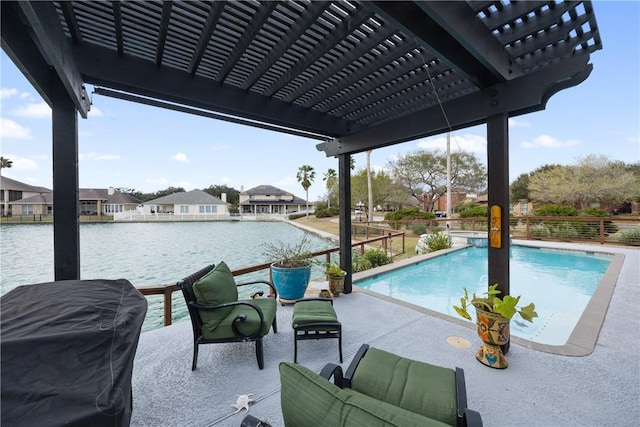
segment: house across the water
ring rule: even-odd
[[[290,193],[276,187],[269,185],[260,185],[239,193],[239,209],[241,214],[249,215],[272,214],[285,215],[298,212],[306,212],[307,208],[307,201]],[[308,205],[311,212],[314,208],[314,204],[310,202]]]

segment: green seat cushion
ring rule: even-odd
[[[193,286],[194,295],[198,304],[207,305],[217,305],[237,301],[238,297],[237,287],[233,276],[226,263],[220,262],[215,268],[200,279],[195,282]],[[212,331],[216,329],[223,319],[225,319],[233,309],[231,306],[210,311],[198,310],[203,324],[203,328]]]
[[[287,427],[331,426],[336,427],[391,427],[395,426],[410,427],[426,426],[443,427],[447,425],[375,399],[350,389],[341,389],[304,366],[287,362],[280,362],[281,393],[281,405],[284,422]]]
[[[385,351],[373,348],[369,348],[364,357],[359,363],[352,380],[352,388],[371,397],[442,422],[452,426],[456,425],[457,406],[456,401],[455,374],[454,370],[425,363],[401,357]]]
[[[327,301],[300,301],[295,303],[294,308],[294,312],[292,318],[292,324],[293,328],[299,327],[308,324],[320,322],[333,322],[337,323],[337,316],[331,302]],[[335,330],[335,328],[327,327],[317,327],[313,330]]]
[[[237,327],[243,335],[258,336],[262,336],[267,335],[276,315],[277,304],[275,298],[259,298],[243,301],[254,304],[263,312],[264,323],[260,326],[260,318],[258,312],[253,308],[248,305],[243,304],[233,306],[230,312],[219,324],[214,330],[202,329],[203,338],[212,340],[233,338],[235,335],[232,328],[232,323],[235,318],[240,315],[246,315],[247,318],[245,322],[237,322]]]

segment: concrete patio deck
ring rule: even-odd
[[[562,244],[563,247],[625,254],[625,259],[594,351],[587,356],[575,357],[546,353],[513,343],[507,356],[510,366],[504,370],[491,369],[477,362],[474,355],[479,343],[473,323],[451,318],[447,320],[411,306],[357,291],[335,298],[334,307],[343,326],[344,369],[348,365],[360,345],[364,343],[410,358],[448,367],[459,366],[465,370],[469,407],[480,412],[485,426],[605,426],[636,424],[640,416],[640,249]],[[265,369],[258,370],[253,343],[201,345],[197,371],[191,371],[192,335],[190,323],[186,321],[142,334],[135,359],[133,377],[134,407],[131,426],[239,426],[245,415],[244,411],[235,414],[232,406],[238,395],[251,393],[255,401],[248,412],[276,427],[283,426],[280,404],[278,362],[293,360],[293,331],[291,327],[292,306],[278,306],[278,332],[264,338]],[[328,362],[338,363],[337,339],[299,342],[298,362],[317,372]],[[447,343],[447,337],[461,337],[473,343],[470,349],[457,348]]]

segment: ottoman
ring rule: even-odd
[[[333,307],[333,300],[321,298],[308,298],[297,301],[294,305],[292,324],[294,331],[294,363],[297,363],[297,344],[299,340],[320,339],[337,338],[338,340],[340,363],[343,361],[342,354],[341,323],[337,320],[337,316]]]

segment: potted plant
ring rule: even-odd
[[[502,299],[498,295],[502,292],[496,289],[497,284],[489,286],[484,298],[478,298],[474,292],[470,298],[468,291],[464,287],[464,295],[460,300],[460,306],[452,306],[458,314],[468,320],[472,319],[467,310],[471,304],[476,308],[477,332],[483,342],[483,344],[476,354],[476,359],[489,367],[501,369],[509,367],[500,346],[505,344],[509,341],[510,335],[509,324],[511,319],[517,313],[523,319],[532,323],[534,318],[538,316],[535,310],[535,306],[532,302],[526,306],[519,306],[520,296],[505,295]]]
[[[312,265],[312,253],[306,250],[307,236],[305,235],[298,243],[290,244],[281,241],[272,243],[268,243],[264,245],[263,254],[272,262],[270,266],[272,282],[277,291],[279,300],[282,304],[291,303],[303,298],[309,283]]]
[[[340,267],[337,263],[333,262],[326,265],[325,273],[327,277],[329,284],[329,289],[332,295],[336,297],[344,290],[344,283],[345,277],[347,273],[342,269]]]

